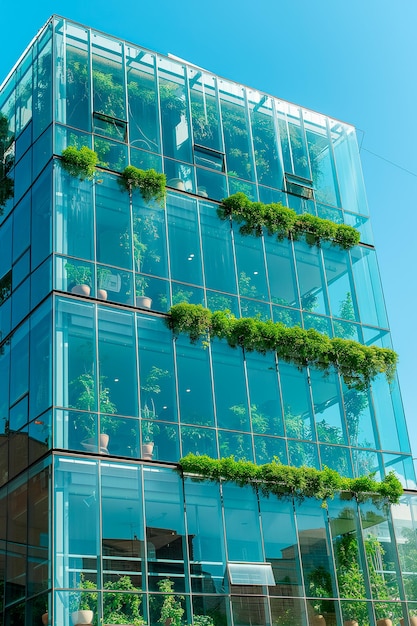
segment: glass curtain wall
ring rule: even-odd
[[[264,498],[248,487],[243,501],[240,487],[179,477],[170,468],[136,465],[123,462],[55,457],[55,496],[57,503],[55,514],[54,539],[57,546],[55,577],[56,623],[69,624],[71,615],[83,601],[94,611],[94,624],[101,619],[107,623],[115,592],[121,595],[120,613],[128,618],[133,606],[145,623],[157,625],[168,608],[177,610],[182,622],[199,624],[199,615],[205,615],[212,625],[238,623],[285,623],[314,624],[320,622],[340,624],[349,619],[367,626],[390,613],[395,623],[413,608],[413,566],[408,564],[402,577],[394,541],[402,537],[405,543],[399,554],[401,566],[410,560],[416,523],[414,516],[415,499],[408,495],[394,513],[394,520],[380,502],[359,504],[345,495],[337,496],[324,510],[316,500],[293,503],[275,497]],[[89,520],[87,531],[80,532],[79,517]],[[263,583],[263,567],[270,568],[272,578]],[[277,521],[283,531],[276,535]]]

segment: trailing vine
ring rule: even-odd
[[[223,220],[231,218],[238,223],[242,223],[240,230],[241,234],[261,236],[264,231],[271,235],[276,234],[279,240],[286,238],[297,239],[301,234],[305,234],[307,242],[311,245],[320,245],[320,241],[329,241],[347,250],[358,244],[360,240],[360,234],[358,230],[346,224],[341,224],[306,213],[300,214],[280,203],[265,204],[260,202],[253,202],[242,192],[238,192],[227,198],[223,199],[218,209],[218,216]]]
[[[313,497],[323,501],[333,498],[335,493],[341,491],[348,492],[361,501],[371,498],[383,499],[390,504],[397,504],[403,492],[402,485],[392,470],[382,481],[376,481],[371,475],[354,478],[343,477],[335,470],[326,467],[322,470],[303,466],[299,467],[283,465],[276,458],[270,463],[257,465],[249,461],[236,461],[233,456],[220,459],[214,459],[206,455],[197,455],[190,453],[179,460],[179,469],[184,474],[195,474],[208,480],[215,481],[223,480],[233,482],[240,486],[250,485],[260,490],[262,494],[267,496],[273,494],[279,497],[289,496],[301,500],[309,497]]]
[[[276,352],[278,357],[299,367],[312,366],[325,371],[333,366],[343,377],[348,386],[363,389],[368,387],[371,380],[381,373],[385,374],[390,383],[394,377],[398,355],[391,349],[364,345],[354,340],[337,337],[330,338],[314,329],[303,329],[297,326],[288,327],[279,322],[265,321],[255,318],[237,318],[229,311],[211,311],[201,305],[182,303],[171,306],[166,323],[175,334],[186,333],[193,344],[201,338],[205,341],[215,338],[224,339],[233,349],[239,346],[248,351],[256,351],[261,353]]]

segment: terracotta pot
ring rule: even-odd
[[[393,626],[392,624],[392,620],[389,618],[381,618],[383,619],[378,619],[376,623],[377,623],[377,626]]]
[[[81,285],[75,285],[71,290],[72,294],[80,295],[89,296],[91,292],[91,288],[89,285],[83,284]]]
[[[45,626],[47,626],[49,618],[48,612],[46,612],[42,615],[41,620],[42,618],[42,624]]]
[[[107,300],[108,296],[108,294],[106,290],[104,289],[98,289],[97,292],[97,298],[103,300]]]
[[[94,616],[93,611],[89,610],[79,610],[81,611],[76,611],[72,613],[71,618],[73,626],[83,625],[92,623]]]
[[[145,460],[152,460],[153,456],[154,442],[149,442],[145,444],[142,444],[141,449],[141,458]]]
[[[100,434],[99,436],[99,440],[100,452],[108,453],[109,434]]]
[[[326,626],[326,624],[325,619],[323,615],[319,614],[320,615],[314,615],[311,619],[311,625],[314,626]]]
[[[417,616],[409,616],[409,622],[410,626],[417,626]],[[405,622],[404,618],[401,618],[400,621],[401,626],[405,626]]]
[[[344,622],[344,626],[358,626],[358,624],[357,620],[353,619],[351,620],[345,620]]]
[[[150,309],[152,305],[152,300],[150,297],[144,296],[136,296],[136,306],[140,308],[145,308]]]

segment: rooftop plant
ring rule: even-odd
[[[327,370],[333,367],[339,372],[348,386],[363,389],[368,387],[371,380],[383,372],[389,381],[393,380],[398,356],[393,350],[374,346],[367,346],[353,340],[338,337],[330,338],[314,329],[303,329],[297,326],[288,327],[280,322],[265,321],[255,318],[237,318],[228,311],[211,311],[201,305],[183,303],[171,306],[168,316],[167,324],[175,334],[184,333],[189,335],[191,342],[195,342],[202,337],[206,342],[213,338],[225,339],[232,348],[240,346],[247,351],[256,351],[263,354],[270,351],[275,351],[279,358],[292,363],[299,367],[312,366],[322,370]]]
[[[300,214],[280,203],[265,204],[260,202],[253,202],[241,191],[227,198],[223,199],[218,209],[218,216],[223,220],[230,218],[241,224],[240,229],[241,234],[261,236],[264,231],[271,235],[276,234],[279,240],[286,238],[296,239],[303,233],[306,237],[306,241],[311,245],[320,245],[320,241],[328,241],[345,249],[349,249],[358,244],[360,240],[360,232],[349,225],[341,224],[306,213]]]
[[[163,205],[166,194],[166,178],[165,174],[159,173],[153,169],[143,170],[129,164],[122,173],[122,183],[130,193],[133,189],[139,189],[145,202],[149,202],[154,199],[161,205]]]
[[[363,501],[370,497],[383,500],[391,504],[397,504],[403,492],[401,484],[392,471],[380,482],[375,480],[372,474],[356,478],[349,478],[343,477],[336,471],[326,467],[322,470],[303,466],[297,467],[283,465],[276,458],[270,463],[258,465],[248,461],[236,461],[233,456],[227,458],[215,459],[205,455],[195,455],[191,453],[179,460],[179,470],[186,474],[196,474],[206,479],[213,481],[223,480],[233,482],[241,486],[250,485],[258,489],[265,495],[273,494],[280,497],[289,496],[302,500],[307,497],[313,497],[323,501],[333,498],[335,493],[339,491],[349,492],[359,500]]]
[[[62,153],[62,163],[65,170],[72,176],[78,177],[82,180],[86,179],[90,180],[93,178],[98,161],[98,154],[86,146],[83,146],[78,149],[73,146],[68,146]]]

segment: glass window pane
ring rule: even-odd
[[[297,529],[304,577],[305,591],[306,595],[318,599],[315,603],[317,613],[323,614],[326,602],[322,598],[336,597],[335,576],[328,533],[327,516],[326,512],[312,500],[305,500],[302,504],[296,505]]]
[[[220,116],[217,103],[215,78],[193,68],[188,68],[188,72],[190,91],[190,99],[191,107],[194,144],[207,147],[217,151],[222,152],[222,146],[220,128]]]
[[[212,344],[214,384],[216,404],[217,422],[219,427],[249,432],[250,428],[249,415],[242,350],[231,350],[229,346],[219,342]]]
[[[122,46],[121,42],[93,33],[92,40],[92,52],[94,111],[122,120],[126,119],[124,95],[124,80],[122,64]]]
[[[282,389],[285,427],[287,437],[299,439],[312,439],[312,413],[310,392],[306,372],[300,370],[292,365],[280,362],[279,366],[280,378]]]
[[[335,444],[347,444],[344,424],[342,420],[342,410],[339,381],[338,377],[334,372],[324,373],[317,370],[311,369],[310,374],[314,407],[317,437],[319,441]]]
[[[291,244],[288,240],[278,241],[272,236],[264,235],[266,255],[271,301],[276,304],[286,306],[299,307],[299,301],[297,291],[293,253],[293,249]]]
[[[354,293],[353,280],[351,272],[348,253],[330,246],[324,244],[323,251],[324,261],[328,290],[331,312],[333,316],[351,321],[358,321],[355,292]],[[335,330],[342,330],[343,327],[339,329]],[[343,337],[343,333],[339,335]]]
[[[97,560],[100,553],[99,532],[99,498],[97,462],[93,461],[61,458],[56,461],[55,470],[54,545],[55,549],[55,584],[60,587],[79,587],[82,571],[88,568],[90,577],[94,579],[96,575],[92,573],[97,569]]]
[[[315,246],[308,246],[304,243],[295,241],[294,246],[302,309],[308,312],[312,312],[324,314],[328,314],[328,306],[326,293],[325,280],[322,258],[320,249]]]
[[[251,123],[258,183],[267,186],[281,188],[283,187],[283,175],[282,166],[279,157],[277,146],[274,122],[274,115],[272,107],[272,99],[256,92],[249,91],[249,102],[251,119]]]
[[[187,527],[191,542],[190,551],[191,582],[193,592],[208,593],[224,593],[225,575],[225,550],[222,520],[219,514],[221,505],[219,488],[218,484],[197,481],[186,478],[184,483],[185,488]]]
[[[376,258],[375,251],[361,246],[356,246],[351,252],[354,279],[355,279],[356,292],[361,322],[363,323],[386,328],[388,325],[382,290]]]
[[[90,180],[81,181],[67,173],[63,168],[58,166],[55,170],[55,199],[56,221],[55,248],[57,252],[89,260],[94,260],[94,240],[93,213],[91,209],[93,201],[92,196],[93,186]]]
[[[201,202],[200,207],[202,238],[204,261],[205,280],[207,288],[236,294],[236,285],[235,268],[230,231],[230,225],[227,221],[221,223],[216,213],[217,206],[210,203]]]
[[[130,579],[134,586],[141,587],[144,583],[141,576],[145,553],[142,503],[141,473],[140,468],[121,464],[107,463],[103,462],[101,468],[102,531],[102,541],[104,580],[104,584],[113,580],[116,572],[121,575],[128,569]]]
[[[295,596],[302,595],[302,585],[300,564],[298,552],[295,524],[292,503],[271,496],[270,498],[260,497],[260,506],[266,561],[271,563],[274,575],[275,581],[269,591],[270,595]],[[281,529],[279,534],[277,528]]]
[[[169,242],[171,265],[171,274],[173,279],[186,283],[191,283],[197,285],[202,285],[202,275],[199,230],[196,207],[196,201],[189,198],[181,197],[177,196],[170,196],[167,201],[167,211]]]
[[[221,108],[223,122],[223,128],[225,143],[227,169],[227,173],[232,176],[251,181],[254,180],[254,173],[252,149],[250,138],[249,123],[246,110],[244,95],[244,89],[237,85],[221,80],[219,81]]]
[[[96,198],[97,261],[102,264],[131,269],[133,261],[132,242],[131,223],[129,207],[129,198],[127,193],[122,193],[116,177],[107,174],[103,174],[102,184],[95,186]],[[119,240],[119,245],[114,244]]]
[[[160,152],[159,122],[156,79],[155,74],[155,56],[149,53],[127,45],[126,49],[127,63],[127,73],[129,124],[129,142],[134,147],[153,152]]]
[[[255,562],[264,560],[263,558],[259,522],[258,504],[255,492],[250,486],[240,487],[225,482],[222,487],[224,499],[224,509],[228,559],[230,561],[241,561],[246,562],[251,561]]]
[[[281,436],[284,434],[282,413],[278,383],[277,370],[274,357],[269,354],[265,356],[253,353],[249,353],[245,355],[249,388],[251,421],[252,429],[255,434],[269,434]]]
[[[114,414],[129,416],[138,416],[137,380],[136,365],[136,348],[132,313],[125,313],[108,309],[98,308],[98,354],[100,371],[99,376],[99,403],[101,413],[109,415]],[[104,415],[101,415],[101,430],[104,431],[106,419]],[[113,425],[118,421],[113,419]]]
[[[65,102],[63,107],[58,109],[59,120],[73,127],[83,129],[88,131],[91,127],[90,98],[90,91],[91,79],[90,81],[88,46],[88,31],[73,24],[68,24],[66,36],[66,61],[65,92]]]
[[[158,591],[158,584],[163,580],[169,578],[170,574],[176,574],[173,578],[174,587],[176,591],[184,591],[184,563],[186,556],[183,497],[180,478],[169,469],[156,469],[144,468],[145,492],[146,536],[148,563],[148,582],[150,591]]]
[[[161,113],[162,133],[164,155],[176,159],[190,163],[192,162],[190,128],[187,101],[187,92],[185,82],[185,70],[184,66],[170,59],[158,57],[159,83],[159,93]]]
[[[205,425],[209,426],[214,425],[213,398],[213,393],[211,379],[209,356],[208,350],[204,350],[202,346],[196,346],[191,344],[188,338],[179,336],[176,341],[176,354],[178,378],[178,383],[180,414],[182,423]]]
[[[142,198],[140,194],[132,194],[133,221],[133,250],[135,267],[135,271],[161,277],[167,277],[167,261],[166,238],[165,211],[155,205],[148,207]]]

